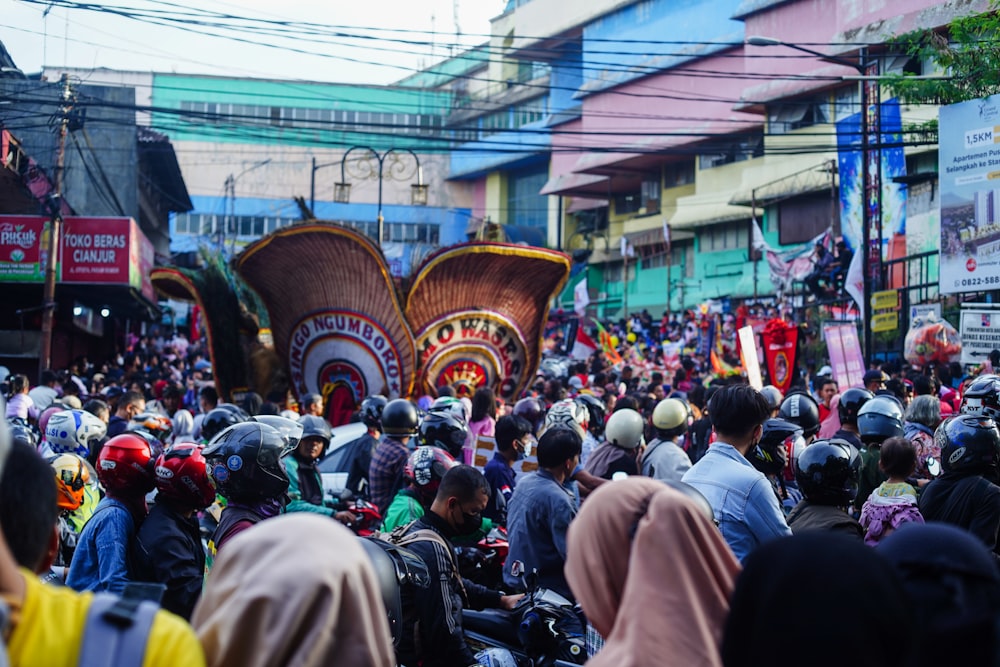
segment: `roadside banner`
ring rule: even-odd
[[[855,324],[850,323],[842,324],[826,324],[823,329],[830,362],[833,372],[833,377],[842,391],[847,388],[863,386],[863,378],[865,366],[862,352]]]

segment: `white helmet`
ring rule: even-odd
[[[444,396],[435,399],[428,410],[428,412],[443,412],[448,413],[464,422],[468,423],[470,415],[467,413],[465,405],[461,399],[449,396]]]
[[[575,430],[582,439],[584,437],[589,416],[589,411],[584,405],[572,399],[564,399],[552,405],[546,414],[541,433],[555,427],[568,428]]]
[[[45,439],[54,453],[71,453],[85,458],[89,456],[90,452],[106,434],[107,428],[104,422],[91,413],[82,410],[72,409],[53,414],[46,425]]]
[[[612,413],[605,430],[605,437],[607,442],[624,449],[634,449],[644,444],[643,434],[644,428],[644,422],[642,416],[634,410],[625,408]]]

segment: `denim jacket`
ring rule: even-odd
[[[136,528],[133,516],[125,504],[118,500],[107,497],[100,501],[94,513],[84,526],[79,538],[67,578],[67,585],[77,591],[105,591],[121,595],[128,581],[132,580],[129,558],[131,546],[136,535]]]
[[[712,443],[706,454],[681,479],[693,486],[705,496],[711,505],[723,536],[738,559],[742,562],[759,545],[773,538],[791,535],[774,491],[766,477],[752,466],[749,461],[730,445],[722,442]]]

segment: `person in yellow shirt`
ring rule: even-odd
[[[37,577],[37,573],[48,571],[58,546],[55,512],[56,495],[55,480],[48,465],[38,454],[29,448],[17,451],[8,457],[11,448],[5,422],[0,421],[0,469],[9,459],[16,459],[7,476],[0,476],[0,493],[15,478],[32,478],[32,492],[21,494],[26,503],[35,502],[41,506],[40,515],[51,517],[51,522],[43,528],[11,519],[5,506],[0,543],[0,599],[6,604],[7,614],[0,614],[3,637],[10,664],[16,667],[75,667],[79,665],[85,634],[102,639],[99,656],[109,665],[117,667],[115,655],[108,652],[110,633],[120,632],[106,620],[87,617],[93,604],[106,604],[115,598],[76,593],[70,589],[43,584]],[[191,628],[181,619],[165,611],[156,611],[151,620],[142,655],[142,667],[203,667],[205,662],[203,651]],[[8,538],[19,546],[17,561],[8,544]],[[28,507],[21,507],[21,517],[35,516]],[[137,628],[144,612],[140,610],[135,616]],[[27,538],[19,534],[18,530],[28,530]],[[45,512],[49,500],[54,511]],[[30,543],[33,548],[25,551],[24,546]],[[36,475],[29,474],[37,468]]]

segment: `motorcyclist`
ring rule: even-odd
[[[799,392],[794,392],[788,394],[782,401],[778,409],[777,417],[797,425],[802,429],[804,438],[807,444],[813,440],[819,431],[821,424],[818,403],[810,395]]]
[[[784,396],[780,389],[779,389],[773,385],[766,385],[760,390],[762,395],[765,397],[771,410],[771,417],[774,418],[778,416],[781,404],[784,400]]]
[[[232,425],[217,435],[203,451],[207,468],[219,494],[227,500],[227,505],[222,511],[218,525],[209,543],[209,555],[213,557],[229,539],[258,522],[280,514],[288,501],[289,478],[281,459],[291,452],[288,442],[275,428],[259,422],[245,422]]]
[[[797,456],[806,446],[802,428],[797,425],[782,419],[769,419],[764,423],[761,437],[756,448],[750,451],[748,459],[752,465],[765,475],[772,484],[786,517],[793,507],[802,500],[802,495],[795,482],[787,480],[785,472],[790,469],[794,470],[794,462]]]
[[[208,443],[218,434],[230,426],[248,421],[250,417],[240,408],[232,404],[220,403],[216,407],[205,414],[200,426],[199,437],[202,443]]]
[[[641,470],[643,475],[664,481],[680,481],[683,475],[691,466],[690,458],[679,444],[679,440],[687,431],[693,420],[690,410],[686,402],[678,398],[666,398],[659,402],[655,407],[650,418],[656,436],[647,446],[641,460]]]
[[[483,513],[484,517],[502,525],[506,523],[506,515],[507,507],[516,486],[516,479],[512,464],[524,458],[534,441],[531,424],[524,418],[514,415],[506,415],[497,420],[495,431],[497,449],[492,460],[485,465],[483,472],[491,488],[491,500]]]
[[[322,478],[316,464],[326,451],[331,439],[331,429],[327,421],[322,417],[311,415],[303,415],[299,421],[302,427],[302,431],[295,449],[283,461],[289,480],[288,495],[290,499],[285,509],[286,512],[304,511],[330,516],[349,526],[355,519],[354,515],[347,511],[338,511],[325,502]]]
[[[48,458],[47,462],[52,468],[55,474],[59,515],[58,524],[60,535],[60,545],[53,566],[66,567],[70,564],[80,533],[68,520],[71,513],[80,509],[86,498],[86,490],[90,480],[90,469],[84,459],[74,454],[59,454]]]
[[[417,431],[419,424],[418,414],[413,404],[405,399],[395,399],[388,402],[382,412],[382,428],[384,436],[374,452],[369,470],[370,500],[380,512],[385,511],[398,490],[402,487],[402,472],[411,451],[408,444]]]
[[[382,436],[382,412],[388,402],[384,396],[374,395],[364,399],[360,406],[359,417],[366,427],[366,433],[351,445],[354,451],[347,455],[351,463],[345,488],[357,497],[367,497],[369,484],[368,476],[373,454]]]
[[[138,528],[148,513],[144,496],[155,487],[154,460],[149,443],[137,434],[124,433],[110,439],[102,448],[98,457],[97,474],[107,494],[81,532],[67,578],[67,585],[79,591],[105,591],[121,594],[129,581],[136,579],[129,553]]]
[[[804,497],[788,515],[788,525],[794,534],[815,530],[833,531],[863,541],[864,531],[858,522],[845,511],[857,494],[861,462],[859,453],[848,441],[835,439],[817,441],[804,448],[795,459],[796,480]]]
[[[628,408],[615,411],[608,421],[605,431],[605,442],[592,453],[585,466],[585,470],[592,475],[608,480],[613,479],[616,474],[636,475],[640,473],[639,462],[642,456],[645,445],[643,434],[644,424],[642,416],[636,411]]]
[[[841,424],[841,429],[834,434],[833,438],[847,441],[859,451],[865,447],[859,436],[858,425],[858,415],[861,409],[866,403],[874,398],[874,394],[863,388],[849,388],[842,393],[838,404],[838,414]]]
[[[165,589],[161,603],[163,608],[189,620],[200,595],[205,571],[205,554],[202,546],[198,521],[194,516],[195,512],[209,506],[215,499],[215,488],[208,475],[202,446],[192,443],[178,443],[165,450],[157,459],[155,470],[157,493],[156,502],[137,534],[135,554],[137,563],[137,579],[164,585]]]
[[[992,418],[976,414],[960,414],[946,420],[936,429],[935,438],[941,448],[943,474],[925,487],[918,501],[919,511],[927,522],[939,521],[956,525],[974,534],[996,553],[1000,554],[998,535],[1000,524],[1000,440],[996,423]]]
[[[454,457],[447,451],[438,447],[420,446],[409,456],[403,472],[407,485],[397,493],[385,513],[382,528],[383,532],[390,532],[396,528],[407,524],[423,515],[433,502],[441,481],[448,470],[458,465]]]
[[[904,437],[904,415],[902,405],[893,396],[879,395],[867,401],[860,408],[856,419],[859,436],[863,444],[861,452],[861,469],[858,490],[854,503],[855,508],[859,511],[873,490],[888,478],[879,466],[881,444],[890,437]]]
[[[607,407],[601,400],[591,394],[582,393],[572,399],[587,410],[587,416],[584,427],[585,431],[583,438],[583,454],[580,461],[585,464],[589,454],[601,444],[605,430]]]
[[[108,427],[99,418],[83,410],[65,410],[54,414],[47,421],[45,432],[45,440],[49,451],[54,454],[71,453],[86,459],[96,449],[106,433]]]

